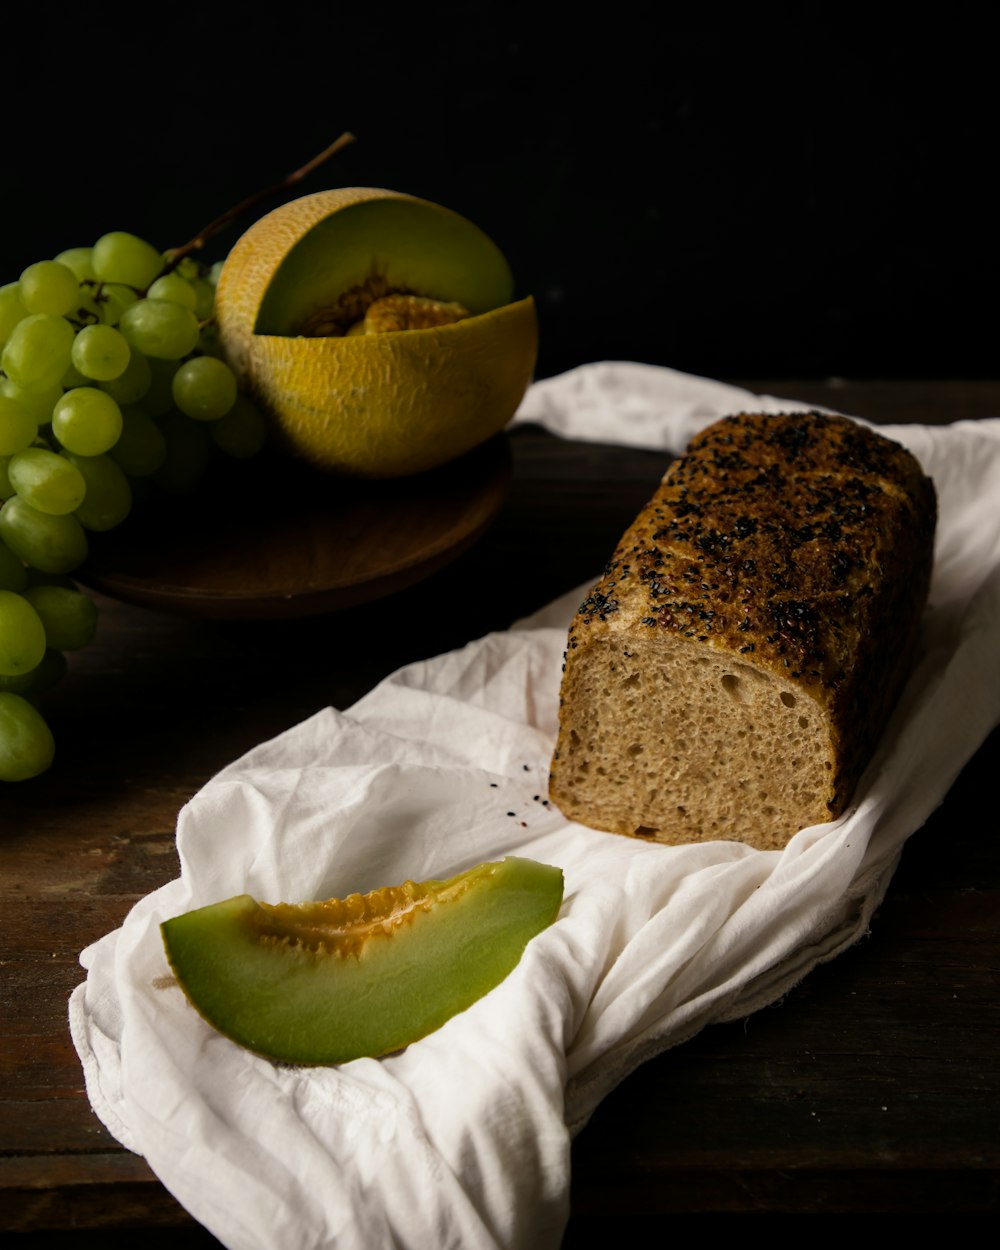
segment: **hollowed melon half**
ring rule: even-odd
[[[346,188],[303,197],[266,214],[239,239],[224,264],[217,288],[216,313],[222,350],[244,385],[259,401],[285,448],[321,467],[358,476],[389,477],[419,472],[457,457],[501,430],[514,414],[533,375],[537,354],[537,318],[532,298],[511,302],[514,284],[507,260],[487,234],[459,214],[424,200],[379,188]],[[469,315],[449,325],[355,336],[342,333],[351,319],[347,312],[384,293],[410,294],[462,307]],[[316,326],[339,325],[337,332],[316,337]]]
[[[424,1037],[495,987],[515,968],[529,940],[555,920],[563,900],[562,870],[518,856],[484,863],[444,881],[413,882],[317,903],[267,905],[245,894],[180,915],[160,925],[168,959],[189,1001],[214,1028],[244,1046],[271,1059],[300,1064],[331,1064],[389,1053]]]

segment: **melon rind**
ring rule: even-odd
[[[237,242],[224,263],[215,293],[219,345],[241,384],[265,412],[279,447],[319,468],[351,476],[388,478],[421,472],[461,456],[502,430],[514,415],[532,379],[537,361],[538,319],[532,298],[512,302],[513,280],[506,259],[485,232],[452,211],[412,196],[376,188],[341,188],[296,199],[259,219]],[[304,337],[291,332],[302,318],[374,272],[430,298],[463,304],[474,315],[443,327],[346,337]]]
[[[318,467],[358,477],[396,477],[424,471],[467,452],[506,427],[531,381],[536,357],[537,323],[534,301],[529,298],[449,326],[368,336],[307,339],[257,335],[252,339],[245,374],[259,402],[273,415],[276,435],[286,449]]]

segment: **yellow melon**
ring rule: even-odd
[[[416,473],[450,461],[490,438],[510,421],[532,378],[537,357],[537,316],[532,298],[513,300],[513,275],[500,249],[482,230],[457,213],[419,198],[377,188],[342,188],[297,198],[262,217],[240,237],[222,266],[215,297],[220,346],[243,386],[260,403],[284,449],[324,469],[355,476],[384,478]]]

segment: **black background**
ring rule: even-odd
[[[5,17],[6,117],[0,153],[4,215],[0,281],[14,280],[24,265],[118,228],[132,230],[162,248],[179,245],[232,204],[278,181],[347,129],[357,141],[297,187],[257,208],[255,216],[286,198],[335,185],[379,185],[434,199],[472,218],[498,241],[513,265],[521,294],[535,294],[541,318],[540,377],[599,359],[635,359],[717,377],[995,376],[997,372],[997,119],[994,40],[988,29],[908,24],[903,32],[817,19],[768,29],[756,23],[673,23],[670,6],[604,6],[599,20],[566,9],[563,26],[541,25],[545,9],[488,4],[407,9],[288,5],[196,13],[165,6],[65,9],[54,22],[26,11]],[[205,251],[217,260],[248,223],[243,218]]]

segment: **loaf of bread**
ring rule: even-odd
[[[720,839],[740,841],[761,849],[781,849],[800,828],[837,818],[848,803],[911,668],[930,579],[937,510],[934,486],[909,450],[851,419],[812,412],[729,416],[702,431],[670,466],[654,496],[625,534],[599,582],[583,601],[570,628],[561,688],[560,726],[550,772],[550,797],[566,817],[596,829],[673,844]]]

